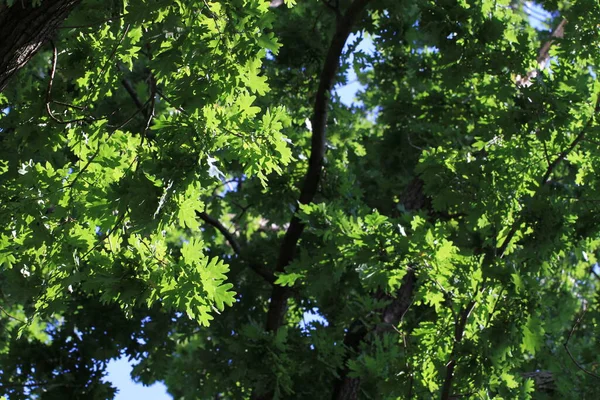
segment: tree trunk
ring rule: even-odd
[[[0,93],[4,90],[10,78],[30,60],[39,49],[51,36],[56,29],[60,25],[73,9],[82,0],[42,0],[40,5],[33,7],[33,0],[18,0],[10,7],[0,4]]]

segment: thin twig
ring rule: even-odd
[[[58,54],[57,49],[53,41],[50,41],[53,48],[53,52],[52,65],[50,77],[47,88],[46,95],[46,105],[45,103],[47,113],[51,119],[58,123],[63,124],[75,123],[76,122],[85,121],[88,119],[85,117],[79,118],[71,120],[62,120],[56,117],[51,109],[50,105],[52,102],[51,94],[55,75],[56,71],[57,62],[57,58]]]
[[[540,185],[538,192],[548,181],[552,173],[558,166],[575,148],[585,137],[586,131],[596,117],[593,115],[575,138],[566,149],[561,152],[556,158],[547,168],[544,174],[540,180]],[[510,230],[499,248],[498,252],[500,255],[500,259],[504,257],[507,248],[517,231],[522,221],[522,217],[518,217],[513,224]],[[596,112],[600,102],[600,95],[595,106]]]
[[[103,234],[101,238],[85,253],[83,255],[80,260],[83,260],[94,250],[101,244],[114,232],[119,228],[119,226],[123,221],[125,217],[125,212],[123,212],[123,213],[119,215],[114,224],[113,227]],[[109,240],[109,244],[110,246],[110,242]]]
[[[501,300],[504,289],[503,287],[500,291],[492,309],[492,311],[488,314],[488,318],[486,323],[484,329],[488,327],[491,320],[496,311],[499,301]]]
[[[600,146],[600,142],[598,141],[587,138],[585,138],[582,140],[599,146]]]
[[[125,29],[119,40],[115,46],[113,48],[107,60],[101,70],[98,76],[99,78],[103,76],[106,71],[107,68],[112,59],[115,55],[118,49],[122,43],[131,26],[131,24],[127,24]]]
[[[586,133],[586,129],[591,123],[594,118],[592,117],[581,131],[577,136],[571,143],[568,148],[562,151],[559,155],[548,167],[544,175],[541,180],[542,185],[546,184],[550,176],[554,170],[566,157],[584,138]]]
[[[581,315],[578,318],[575,323],[572,327],[570,331],[567,339],[563,345],[567,353],[571,359],[574,364],[582,371],[586,374],[595,378],[600,379],[600,376],[595,374],[591,372],[586,369],[580,364],[577,361],[573,356],[568,346],[570,340],[574,332],[577,327],[581,322],[587,310],[585,302],[584,302]]]
[[[148,100],[150,104],[149,111],[146,115],[146,121],[144,130],[142,136],[142,142],[148,130],[152,124],[155,115],[156,95],[156,80],[151,72],[148,78],[149,82],[150,96]]]
[[[87,161],[83,168],[80,169],[74,179],[69,183],[63,186],[61,189],[72,188],[82,174],[89,166],[94,160],[99,153],[102,142],[99,139],[97,147],[95,151],[92,155]],[[115,132],[123,127],[127,124],[139,113],[140,113],[140,109],[137,109],[131,116],[114,128],[112,132],[107,136],[110,137]]]
[[[182,107],[176,106],[175,106],[173,101],[168,97],[160,90],[157,87],[156,92],[157,94],[166,101],[170,106],[174,108],[178,111],[182,113],[187,115],[187,112]]]
[[[90,84],[90,89],[95,89],[99,79],[104,76],[104,75],[107,70],[108,66],[115,55],[118,49],[122,43],[130,28],[132,24],[127,24],[123,33],[113,48],[96,79]],[[90,106],[87,104],[84,109],[85,111]]]
[[[145,103],[142,108],[137,110],[128,118],[122,122],[118,125],[109,127],[113,128],[113,132],[111,132],[111,136],[116,130],[118,130],[122,128],[134,119],[136,115],[137,115],[141,112],[143,112],[143,110],[146,106],[149,103]]]
[[[197,215],[204,221],[210,225],[216,228],[225,238],[232,248],[234,252],[238,257],[242,258],[242,249],[234,236],[221,222],[207,214],[206,212],[197,212]],[[267,271],[266,271],[257,264],[249,263],[250,268],[255,272],[262,277],[268,282],[273,284],[276,280],[274,275]]]
[[[0,307],[0,311],[1,311],[7,316],[12,319],[21,323],[26,324],[26,321],[22,320],[21,319],[16,317],[12,315],[8,312],[1,306]]]
[[[55,100],[52,100],[52,103],[75,109],[79,110],[83,110],[83,107],[74,105],[72,104],[59,101]]]

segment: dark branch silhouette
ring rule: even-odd
[[[308,169],[306,174],[299,198],[299,205],[309,204],[313,200],[319,185],[325,152],[326,134],[326,126],[330,91],[335,81],[336,72],[339,66],[339,60],[345,43],[356,21],[369,2],[369,0],[356,0],[351,4],[342,18],[338,21],[334,35],[330,44],[320,76],[319,83],[314,105],[312,120],[311,152]],[[274,273],[282,273],[294,258],[298,241],[304,229],[304,225],[294,213],[281,245]],[[287,306],[287,302],[291,289],[280,286],[275,286],[272,293],[267,318],[266,331],[275,331],[282,325]]]
[[[441,400],[449,400],[450,398],[453,379],[456,365],[458,357],[457,350],[462,340],[462,339],[468,318],[476,304],[473,299],[461,312],[458,319],[455,322],[455,332],[452,352],[450,361],[446,364],[446,373],[441,394]]]
[[[225,238],[230,245],[236,255],[244,261],[246,261],[243,256],[243,250],[233,234],[218,220],[209,215],[205,212],[198,212],[197,214],[200,219],[217,229]],[[272,284],[276,281],[274,275],[257,264],[249,262],[249,267],[256,273],[265,279],[268,283]]]
[[[587,310],[584,302],[583,308],[581,314],[573,325],[565,342],[563,345],[567,353],[574,364],[581,370],[586,374],[590,376],[595,378],[600,379],[600,376],[589,371],[585,368],[579,363],[577,361],[572,354],[568,346],[570,340],[576,328],[580,324],[584,317]]]
[[[225,238],[232,248],[237,255],[241,255],[241,248],[236,239],[222,223],[216,219],[212,217],[205,212],[199,212],[198,215],[202,220],[216,228]]]

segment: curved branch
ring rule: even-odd
[[[206,212],[199,212],[198,215],[202,220],[216,228],[225,238],[229,243],[236,254],[239,255],[241,254],[241,248],[234,236],[229,231],[221,222],[207,214]]]
[[[54,43],[51,40],[50,42],[53,48],[53,52],[52,63],[51,71],[46,93],[46,103],[45,105],[47,113],[51,119],[58,123],[62,124],[66,124],[84,121],[88,120],[84,117],[70,120],[62,120],[56,117],[52,110],[50,105],[53,101],[52,100],[52,91],[53,83],[56,71],[58,54],[57,49]]]
[[[600,379],[600,376],[591,372],[585,368],[575,359],[570,350],[568,346],[570,340],[574,332],[577,327],[581,322],[587,310],[584,302],[583,308],[581,314],[573,325],[565,342],[563,345],[568,355],[574,364],[582,371],[586,374],[597,379]]]
[[[197,212],[198,217],[208,224],[216,228],[225,238],[232,248],[234,252],[238,257],[243,258],[242,249],[233,234],[218,220],[209,215],[205,212]],[[257,264],[249,263],[249,267],[256,273],[265,279],[268,283],[272,284],[276,281],[274,275]]]
[[[5,314],[5,315],[11,319],[12,319],[21,323],[26,324],[27,322],[21,319],[14,316],[7,311],[1,306],[0,307],[0,311]]]
[[[326,125],[330,92],[335,80],[336,73],[339,66],[339,60],[344,46],[358,17],[367,6],[370,0],[355,0],[349,7],[344,15],[337,24],[336,29],[328,50],[322,71],[320,75],[319,84],[315,100],[312,118],[312,125],[311,152],[309,164],[299,198],[299,204],[303,205],[311,202],[316,194],[320,180],[326,144]],[[294,258],[298,241],[304,229],[304,225],[294,213],[282,243],[275,269],[276,273],[284,272],[285,268]],[[290,290],[277,285],[273,290],[269,307],[266,326],[267,331],[275,331],[282,325]]]

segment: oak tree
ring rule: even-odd
[[[147,385],[161,380],[176,399],[496,399],[599,398],[599,333],[600,163],[599,94],[596,66],[600,64],[600,5],[592,0],[526,2],[503,0],[308,0],[304,1],[210,0],[13,0],[0,3],[0,324],[0,396],[11,399],[112,399],[116,390],[105,377],[107,361],[123,356],[134,360],[133,378]],[[338,94],[352,70],[362,87],[351,105]]]

